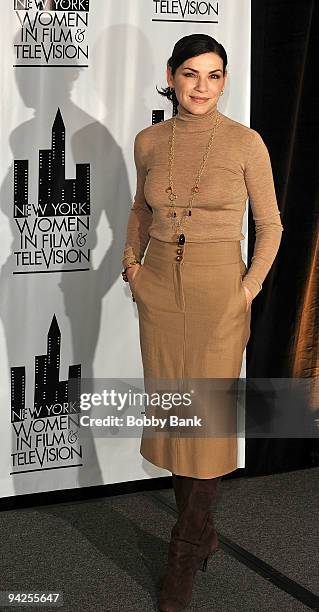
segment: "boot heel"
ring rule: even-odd
[[[207,569],[207,565],[209,557],[208,555],[204,560],[201,569],[204,572],[206,572]]]

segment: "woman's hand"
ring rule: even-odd
[[[137,274],[138,270],[141,266],[141,264],[137,263],[132,266],[131,266],[127,269],[126,273],[131,290],[132,290],[132,284],[134,280],[135,275]]]
[[[246,312],[247,312],[250,307],[253,300],[253,297],[251,292],[244,284],[243,286],[245,291],[247,303]]]

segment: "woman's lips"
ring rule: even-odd
[[[197,102],[198,103],[203,103],[207,102],[208,99],[204,98],[191,97],[193,101]]]

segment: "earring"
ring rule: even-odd
[[[223,95],[224,91],[225,90],[222,90],[220,95]]]

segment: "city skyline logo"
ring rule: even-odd
[[[69,365],[67,380],[60,380],[60,366],[61,332],[54,313],[47,336],[47,353],[35,356],[34,371],[34,391],[32,407],[26,407],[26,366],[15,366],[10,368],[11,376],[11,419],[14,443],[12,455],[12,470],[11,474],[63,467],[83,466],[77,461],[82,460],[82,447],[79,443],[78,432],[80,427],[81,399],[81,364]]]
[[[59,107],[52,126],[51,148],[39,150],[38,183],[38,200],[36,205],[29,202],[29,160],[14,160],[14,209],[13,214],[19,236],[19,248],[14,251],[15,273],[30,273],[30,267],[36,266],[34,273],[51,271],[76,270],[88,270],[91,254],[87,244],[90,227],[90,163],[76,163],[76,178],[65,178],[65,152],[66,134],[65,125]]]

